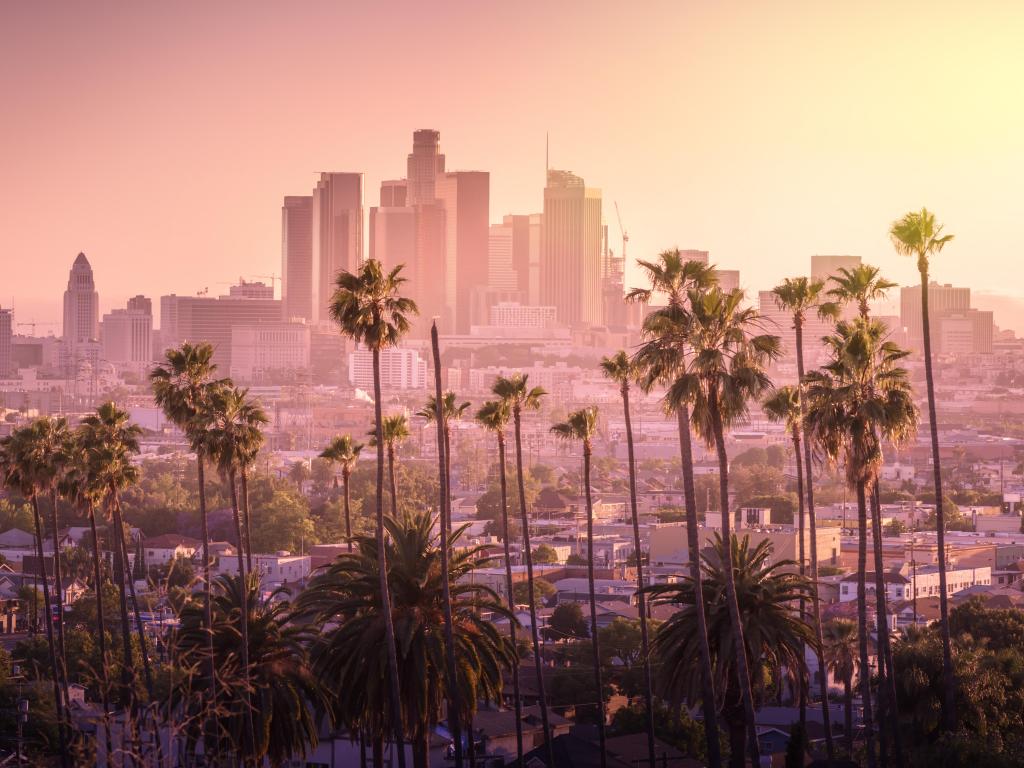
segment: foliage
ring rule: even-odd
[[[584,618],[581,606],[577,603],[570,602],[568,603],[559,603],[555,608],[548,622],[548,626],[544,629],[544,637],[554,641],[578,639],[585,639],[589,637],[588,623]]]
[[[554,564],[558,562],[558,555],[554,548],[546,544],[541,544],[536,547],[532,551],[534,563],[539,564]]]
[[[542,603],[546,603],[550,598],[556,594],[557,590],[550,582],[542,578],[535,578],[533,584],[536,597]],[[519,581],[514,583],[513,588],[513,592],[514,602],[518,605],[524,605],[528,603],[528,585],[526,581]]]

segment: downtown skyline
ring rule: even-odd
[[[0,200],[0,245],[8,262],[0,304],[14,303],[19,320],[60,321],[60,308],[43,276],[63,274],[69,256],[84,250],[105,281],[100,312],[122,305],[129,296],[222,291],[238,277],[280,273],[280,202],[284,194],[308,194],[315,171],[336,168],[364,173],[364,207],[373,204],[381,180],[403,176],[408,132],[423,125],[440,129],[456,167],[491,173],[490,223],[509,213],[541,210],[545,133],[550,133],[551,167],[572,170],[604,193],[604,219],[617,241],[612,202],[619,202],[633,257],[647,257],[674,245],[710,250],[715,262],[742,271],[744,286],[754,291],[798,270],[813,253],[858,253],[903,285],[913,281],[913,264],[894,255],[881,233],[895,213],[925,198],[958,233],[956,254],[936,264],[936,280],[1013,293],[996,275],[1015,255],[1013,190],[1024,169],[1018,140],[1024,112],[1000,87],[1021,72],[1021,54],[1011,45],[1024,20],[1012,7],[977,16],[951,5],[931,5],[920,40],[905,41],[899,33],[921,8],[823,9],[804,4],[740,11],[699,4],[654,6],[628,19],[609,4],[590,5],[589,24],[577,25],[571,9],[558,9],[537,25],[537,7],[527,5],[521,13],[465,7],[425,19],[414,6],[398,6],[389,60],[380,60],[356,32],[385,24],[378,12],[362,9],[346,19],[324,5],[315,9],[320,24],[297,26],[267,5],[249,5],[243,18],[194,5],[164,17],[155,9],[79,18],[73,10],[52,21],[29,7],[5,10],[2,55],[20,76],[3,84],[13,119],[0,128],[5,185]],[[421,27],[460,37],[470,51],[457,62],[413,35]],[[59,224],[46,215],[51,178],[67,177]],[[190,39],[187,59],[175,34],[186,22],[203,30]],[[272,114],[262,99],[269,88],[285,94]],[[560,71],[578,84],[570,93],[558,87]],[[282,84],[302,73],[307,78],[289,91]],[[121,43],[116,56],[103,49],[115,37]],[[942,104],[942,120],[927,117]],[[584,61],[591,76],[577,77]]]

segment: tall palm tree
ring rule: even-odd
[[[847,754],[853,756],[853,678],[857,663],[858,628],[855,621],[844,619],[832,619],[823,626],[824,654],[827,666],[821,668],[821,674],[826,675],[826,670],[831,672],[837,679],[841,680],[844,687],[844,730]]]
[[[832,463],[845,462],[847,485],[856,492],[858,507],[859,548],[858,553],[858,627],[860,648],[861,682],[869,766],[875,763],[872,730],[868,660],[865,574],[867,565],[867,495],[876,483],[883,459],[882,439],[897,445],[916,428],[917,414],[907,372],[899,365],[908,353],[886,339],[887,331],[883,323],[859,318],[851,322],[839,322],[835,334],[826,339],[833,359],[820,370],[809,373],[807,379],[806,431]],[[885,625],[879,624],[880,641],[884,643]],[[885,690],[892,705],[891,690]]]
[[[597,409],[592,407],[575,411],[569,414],[565,421],[557,423],[551,427],[552,433],[562,440],[578,441],[582,444],[584,469],[584,491],[587,515],[588,577],[588,592],[590,615],[590,628],[596,699],[598,703],[598,729],[602,768],[606,765],[605,709],[600,658],[600,648],[598,631],[594,568],[593,511],[591,476],[592,442],[597,432]]]
[[[764,368],[779,355],[779,337],[761,332],[763,321],[755,309],[742,307],[744,294],[741,290],[725,291],[717,287],[703,292],[690,291],[690,343],[693,353],[690,370],[677,378],[668,391],[672,399],[693,398],[695,429],[709,447],[715,447],[719,466],[719,490],[723,540],[729,540],[733,512],[729,504],[729,480],[728,459],[725,441],[725,426],[746,416],[750,400],[758,400],[771,385]],[[746,715],[751,763],[759,764],[759,748],[754,720],[753,698],[743,636],[743,628],[732,575],[731,548],[726,546],[723,550],[727,604],[732,614],[740,688]]]
[[[955,680],[952,661],[948,608],[945,544],[945,516],[943,505],[941,470],[931,348],[929,305],[929,271],[931,258],[939,254],[954,236],[942,234],[943,226],[937,223],[933,213],[924,208],[917,212],[909,212],[890,226],[890,237],[895,248],[899,254],[916,257],[921,283],[921,315],[930,434],[933,464],[933,476],[935,497],[937,541],[939,554],[940,632],[942,639],[944,689],[942,719],[945,730],[952,730],[956,721],[955,706]]]
[[[526,506],[524,471],[522,452],[522,413],[524,409],[539,410],[542,398],[547,394],[543,387],[528,387],[528,375],[520,373],[514,373],[509,376],[499,376],[492,386],[492,392],[500,403],[511,413],[514,427],[515,452],[520,515],[523,539],[523,553],[527,570],[527,592],[531,626],[531,636],[543,734],[547,747],[549,765],[554,765],[552,741],[553,735],[550,726],[543,671],[543,667],[536,607],[536,600],[533,571],[533,558],[530,540],[529,519]]]
[[[352,538],[350,500],[350,486],[351,474],[357,463],[361,452],[364,447],[362,443],[357,442],[349,435],[343,435],[334,438],[321,453],[320,457],[341,467],[344,499],[344,519],[346,536],[349,551],[352,552]]]
[[[441,568],[444,575],[442,597],[445,634],[446,659],[448,679],[452,682],[456,677],[456,666],[450,584],[447,578],[449,572],[450,554],[448,546],[451,530],[451,457],[450,424],[453,419],[458,419],[469,406],[468,402],[457,406],[455,392],[442,393],[440,344],[436,320],[431,324],[431,338],[435,391],[419,414],[435,424],[437,428],[439,495],[439,518],[441,534]],[[454,752],[456,768],[462,768],[463,760],[461,721],[462,709],[458,686],[450,685],[451,695],[448,702],[448,719],[455,745]],[[470,761],[474,760],[472,726],[470,722],[469,733]]]
[[[158,366],[149,374],[155,401],[169,421],[184,433],[196,457],[199,512],[201,532],[203,565],[202,569],[204,605],[207,633],[207,694],[210,705],[216,699],[216,673],[212,630],[213,622],[212,613],[210,540],[206,498],[205,467],[207,459],[205,451],[205,437],[210,425],[211,412],[209,401],[216,390],[226,385],[226,380],[216,378],[217,367],[213,360],[214,350],[210,343],[191,344],[186,342],[179,347],[165,350],[165,365]],[[211,716],[206,725],[206,731],[211,740],[214,735],[213,711],[210,707]]]
[[[260,765],[265,757],[272,766],[279,766],[296,756],[305,756],[308,747],[316,748],[319,734],[319,712],[329,712],[329,696],[308,665],[309,630],[293,620],[287,589],[282,587],[262,598],[259,575],[250,573],[244,579],[239,575],[221,575],[214,582],[214,643],[218,669],[228,685],[219,719],[224,751],[236,751],[240,763]],[[203,606],[196,601],[188,601],[180,612],[180,628],[172,645],[176,665],[180,670],[201,666],[207,644]],[[240,663],[241,625],[248,625],[249,664]],[[249,718],[256,721],[256,742],[246,741]],[[187,708],[193,704],[188,700],[179,700],[178,705]],[[180,695],[172,690],[172,700]]]
[[[881,510],[878,493],[878,483],[866,488],[868,497],[875,578],[875,594],[876,620],[879,631],[878,651],[880,660],[878,676],[881,690],[887,695],[879,697],[879,711],[876,718],[879,728],[880,751],[884,755],[887,741],[888,727],[892,721],[881,708],[887,701],[891,707],[895,708],[895,684],[892,672],[893,660],[889,639],[887,597],[884,581],[884,565],[882,542]],[[857,317],[863,322],[870,321],[870,303],[885,298],[887,292],[896,285],[881,276],[879,268],[862,264],[852,269],[840,269],[839,274],[831,278],[835,286],[828,292],[834,300],[833,314],[837,314],[842,304],[854,304],[857,308]],[[893,727],[892,732],[896,756],[900,757],[900,729]]]
[[[657,262],[639,261],[652,286],[647,289],[632,289],[626,300],[648,302],[655,292],[666,294],[668,302],[664,308],[654,311],[644,320],[643,333],[644,343],[633,357],[640,376],[641,388],[648,392],[656,385],[670,385],[687,369],[688,357],[692,352],[689,342],[690,316],[686,306],[690,290],[706,290],[716,283],[713,267],[697,261],[683,261],[678,250],[662,252]],[[692,398],[677,387],[663,401],[667,413],[674,413],[677,421],[687,526],[688,552],[699,553],[698,524],[693,466],[690,409]],[[719,733],[711,654],[707,634],[707,625],[703,604],[698,602],[695,611],[698,631],[702,676],[702,704],[706,745],[709,765],[716,768],[721,764]],[[690,559],[690,577],[701,592],[702,573],[699,559],[693,555]]]
[[[58,660],[48,580],[46,576],[43,544],[44,536],[38,502],[39,482],[37,476],[39,464],[33,424],[16,430],[10,435],[0,440],[0,476],[5,487],[19,493],[29,501],[32,509],[35,528],[36,554],[41,572],[46,634],[51,669],[54,700],[57,717],[62,766],[68,767],[68,739],[65,703],[67,699],[66,692],[66,678],[62,678],[62,669]]]
[[[656,758],[654,737],[653,690],[650,662],[646,599],[643,569],[643,555],[640,535],[637,497],[635,456],[630,404],[631,385],[638,377],[638,368],[625,352],[621,350],[612,356],[603,358],[600,365],[605,376],[618,384],[623,405],[627,454],[627,465],[629,481],[630,507],[634,548],[636,554],[638,611],[640,624],[645,696],[647,712],[647,734],[648,758],[651,765],[655,764]]]
[[[476,415],[477,421],[487,430],[494,433],[497,441],[500,488],[502,533],[506,582],[506,591],[509,613],[515,613],[515,603],[510,546],[507,484],[505,431],[511,416],[507,403],[495,400],[485,402]],[[512,666],[513,696],[516,730],[517,759],[521,763],[524,754],[522,720],[522,707],[518,656]],[[516,621],[509,621],[509,640],[512,647],[516,649]]]
[[[397,495],[396,463],[397,448],[399,444],[410,437],[409,422],[404,413],[384,415],[382,431],[384,445],[386,449],[389,489],[391,505],[391,517],[397,518],[398,514]],[[375,448],[377,430],[368,433],[370,446]]]
[[[251,400],[246,389],[225,386],[218,389],[208,404],[211,410],[209,421],[211,425],[206,434],[206,453],[215,463],[228,485],[238,546],[237,553],[238,571],[241,583],[247,583],[247,572],[251,572],[251,552],[247,547],[246,525],[242,525],[242,507],[239,500],[237,479],[254,461],[263,442],[262,427],[268,420],[262,408]],[[248,622],[242,618],[249,616],[248,589],[240,589],[238,593],[241,603],[239,621],[242,673],[245,686],[247,735],[246,754],[255,750],[256,736],[249,697],[249,651]]]
[[[332,320],[339,325],[341,332],[355,342],[364,344],[371,350],[374,376],[375,437],[377,453],[376,500],[376,532],[378,552],[380,590],[385,628],[385,641],[388,652],[391,699],[390,704],[399,768],[405,768],[405,754],[402,741],[401,700],[398,658],[387,573],[387,557],[383,508],[384,450],[380,355],[382,349],[397,345],[410,329],[409,315],[419,314],[415,302],[399,293],[406,278],[401,276],[402,264],[387,272],[377,259],[368,259],[355,272],[341,271],[337,276],[329,310]]]
[[[91,449],[83,429],[78,429],[73,435],[69,452],[70,462],[61,481],[61,494],[86,513],[91,530],[93,576],[97,617],[97,631],[100,650],[100,682],[106,754],[113,754],[109,717],[110,711],[109,691],[110,685],[108,670],[109,660],[107,646],[105,611],[102,598],[104,584],[101,568],[101,551],[96,522],[96,508],[101,504],[106,491],[91,460]]]
[[[711,549],[700,556],[703,571],[702,592],[696,590],[693,580],[686,576],[676,583],[649,586],[647,590],[654,601],[675,606],[679,609],[657,629],[652,648],[662,666],[659,680],[666,693],[673,698],[694,702],[701,697],[702,685],[698,647],[702,641],[693,616],[696,605],[703,604],[708,615],[708,635],[713,653],[716,690],[721,691],[724,717],[728,727],[731,749],[730,765],[742,768],[749,725],[741,692],[743,685],[742,659],[747,659],[777,674],[802,675],[804,670],[803,643],[812,642],[813,632],[789,607],[811,589],[806,578],[790,570],[796,563],[788,560],[774,560],[770,542],[763,540],[751,549],[748,536],[739,541],[733,534],[728,546],[722,537],[716,534]],[[732,568],[732,578],[742,610],[744,654],[735,654],[734,615],[727,596],[728,568]]]
[[[810,531],[810,553],[811,595],[818,664],[821,676],[819,693],[821,698],[823,722],[826,738],[826,748],[829,759],[835,754],[828,697],[828,690],[823,661],[820,599],[819,590],[816,517],[814,501],[814,471],[810,441],[803,441],[803,457],[799,455],[800,432],[804,406],[802,394],[805,370],[803,334],[808,313],[814,312],[820,317],[834,319],[838,316],[838,306],[833,302],[825,301],[825,281],[805,277],[787,278],[771,290],[778,308],[791,314],[793,322],[798,379],[796,398],[797,412],[792,412],[792,397],[783,396],[779,404],[784,410],[776,410],[774,415],[779,420],[786,422],[794,441],[799,484],[801,468],[805,479],[804,488],[798,488],[800,499],[799,541],[801,569],[803,573],[805,560],[804,545],[805,509]],[[805,719],[805,701],[801,694],[801,722]]]
[[[380,563],[374,538],[357,536],[356,552],[343,554],[310,581],[297,604],[320,631],[312,648],[312,672],[331,689],[345,693],[335,700],[338,719],[353,732],[364,731],[376,739],[393,729],[385,682],[390,661],[383,641],[386,630],[379,584]],[[416,768],[427,765],[427,738],[444,713],[444,700],[452,698],[445,663],[443,620],[443,577],[440,566],[441,541],[434,531],[434,520],[426,513],[415,513],[399,520],[385,519],[389,533],[387,575],[393,597],[396,629],[403,640],[399,662],[405,731],[411,740]],[[472,571],[490,564],[481,547],[454,548],[464,529],[452,533],[449,580],[454,618],[454,636],[459,664],[454,685],[459,687],[467,718],[474,713],[478,692],[496,702],[500,697],[503,670],[513,664],[514,648],[499,634],[493,623],[482,618],[481,611],[512,618],[493,591],[473,581]]]

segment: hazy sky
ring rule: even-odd
[[[365,171],[365,205],[376,204],[379,179],[401,176],[415,127],[438,128],[450,168],[491,171],[491,217],[541,210],[545,131],[550,131],[552,166],[570,169],[604,191],[606,221],[616,229],[612,201],[619,201],[633,256],[648,257],[668,246],[708,248],[717,264],[741,270],[745,287],[768,287],[781,276],[807,271],[811,253],[859,253],[902,282],[915,278],[911,261],[893,255],[886,236],[888,222],[909,209],[928,205],[958,237],[934,268],[936,278],[1005,293],[1019,292],[1021,206],[1024,201],[1024,4],[1017,2],[601,2],[594,0],[548,2],[109,2],[67,3],[35,0],[0,4],[0,305],[16,307],[18,319],[60,320],[59,304],[71,261],[83,249],[94,266],[103,311],[135,294],[223,292],[231,280],[280,272],[280,203],[284,194],[308,194],[318,170]]]

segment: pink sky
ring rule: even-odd
[[[414,128],[437,127],[450,167],[491,171],[491,217],[540,210],[545,131],[550,131],[552,165],[573,170],[605,193],[607,221],[616,227],[611,201],[618,200],[630,238],[631,255],[647,257],[670,245],[704,248],[723,266],[741,269],[745,287],[768,287],[782,276],[806,271],[811,253],[859,253],[901,282],[914,279],[913,264],[892,254],[885,233],[891,218],[924,204],[936,211],[958,238],[934,268],[937,279],[1017,294],[1024,170],[1024,6],[1014,2],[831,3],[613,2],[282,2],[62,3],[39,0],[0,6],[0,306],[15,306],[19,320],[59,320],[59,301],[73,257],[84,249],[94,266],[103,311],[133,295],[226,290],[229,280],[280,272],[280,203],[283,195],[308,193],[318,170],[364,171],[367,207],[376,203],[379,179],[402,175]]]

